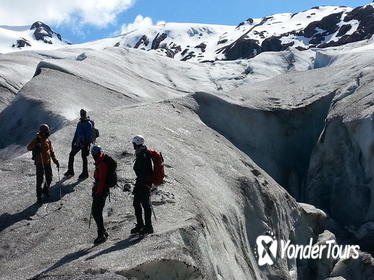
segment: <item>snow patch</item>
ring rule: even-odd
[[[204,279],[204,278],[199,271],[198,268],[186,262],[175,260],[162,259],[160,260],[149,261],[138,266],[130,270],[117,272],[126,277],[130,278],[135,277],[136,279],[143,280],[149,279],[150,280],[162,280],[166,279],[185,280],[200,280]]]

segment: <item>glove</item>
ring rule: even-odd
[[[58,160],[54,160],[56,161],[54,162],[57,168],[59,169],[60,165]]]

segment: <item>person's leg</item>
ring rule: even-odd
[[[79,176],[82,178],[87,178],[88,176],[88,162],[87,158],[89,155],[89,153],[90,145],[87,145],[81,148],[81,155],[83,164],[82,171],[81,175]]]
[[[43,192],[46,196],[47,197],[49,197],[49,188],[52,181],[52,176],[53,176],[52,172],[51,163],[48,163],[44,165],[44,169],[45,177],[46,180],[44,185]]]
[[[93,198],[92,210],[92,214],[97,226],[98,237],[99,237],[103,236],[106,232],[104,225],[103,216],[102,214],[104,206],[105,206],[105,196],[99,196],[101,197],[97,197]]]
[[[139,196],[139,194],[135,188],[134,193],[134,197],[133,206],[135,211],[136,221],[136,226],[131,231],[131,233],[136,233],[140,231],[144,226],[144,224],[142,216],[142,209],[141,202]]]
[[[74,175],[74,158],[76,154],[80,151],[80,147],[74,146],[73,146],[71,151],[69,155],[68,170],[65,174],[65,176],[72,175]]]
[[[144,209],[145,222],[145,226],[144,228],[147,232],[148,233],[153,233],[152,220],[152,211],[150,201],[150,190],[147,188],[145,188],[143,193],[141,202],[142,206]]]
[[[41,202],[42,190],[41,186],[42,186],[44,174],[43,165],[41,164],[36,164],[36,193],[38,202]]]

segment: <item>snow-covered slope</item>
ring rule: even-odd
[[[74,48],[84,48],[103,49],[107,47],[122,47],[137,48],[149,51],[153,51],[177,60],[201,62],[223,60],[233,60],[253,57],[263,52],[287,50],[289,48],[301,50],[312,48],[323,48],[331,46],[338,46],[371,38],[374,33],[374,4],[369,4],[355,9],[341,6],[322,6],[294,14],[288,13],[277,14],[261,18],[250,18],[236,26],[187,23],[172,23],[160,22],[154,25],[139,26],[135,29],[116,37],[76,45]],[[61,38],[61,35],[52,31],[50,27],[41,22],[36,22],[30,27],[18,27],[0,26],[0,53],[9,52],[27,48],[36,50],[45,49],[55,49],[68,43]]]
[[[316,7],[309,10],[293,14],[288,13],[278,14],[262,18],[249,19],[236,26],[228,26],[179,23],[159,23],[150,27],[142,27],[119,36],[115,46],[129,47],[155,51],[179,60],[203,61],[230,60],[253,57],[262,52],[284,50],[290,47],[302,50],[315,47],[323,48],[330,46],[336,46],[371,38],[374,33],[374,3],[354,9],[347,7],[326,6]]]
[[[113,47],[124,38],[118,37],[54,50],[24,51],[0,55],[0,94],[5,96],[0,114],[0,172],[2,180],[0,223],[0,279],[203,279],[361,280],[374,278],[374,258],[362,251],[358,259],[336,259],[324,257],[320,260],[277,259],[273,266],[258,266],[256,252],[256,237],[271,231],[278,240],[290,240],[294,245],[307,244],[312,237],[315,244],[324,244],[329,240],[342,244],[359,244],[363,251],[373,253],[374,219],[373,119],[374,109],[373,83],[374,40],[364,40],[339,46],[303,50],[295,48],[274,52],[261,52],[253,58],[219,61],[203,63],[180,61],[140,49]],[[74,178],[58,182],[59,175],[55,169],[50,201],[40,206],[35,205],[35,167],[24,147],[33,137],[40,124],[46,122],[51,126],[54,149],[65,172],[72,139],[80,108],[86,108],[100,131],[99,144],[118,161],[119,184],[133,186],[133,148],[129,141],[134,134],[143,134],[149,147],[159,150],[164,154],[167,178],[165,184],[154,190],[152,200],[157,218],[154,222],[155,233],[141,240],[128,237],[135,220],[130,192],[119,189],[112,190],[111,202],[106,204],[103,216],[111,238],[105,243],[94,248],[95,226],[88,229],[91,197],[92,178],[82,182]],[[314,10],[316,23],[306,22],[301,32],[308,30],[308,26],[321,26],[332,11],[343,12],[344,18],[372,10],[367,8],[325,7],[293,15],[285,14],[273,16],[278,20],[293,21],[293,26],[283,26],[289,33]],[[282,35],[270,18],[255,28],[265,27],[275,35]],[[193,25],[213,38],[227,27],[210,26],[212,31]],[[250,20],[233,29],[241,36],[253,25]],[[240,46],[236,36],[222,44]],[[175,33],[189,31],[182,25],[174,25]],[[254,33],[262,48],[265,39]],[[82,161],[77,157],[77,172]],[[90,159],[90,176],[94,168]],[[311,203],[321,209],[297,201]]]
[[[6,53],[10,52],[23,50],[28,49],[40,50],[45,49],[55,49],[63,46],[68,44],[68,42],[62,39],[61,35],[55,32],[47,25],[39,21],[29,26],[12,26],[0,25],[0,53]]]
[[[5,191],[0,196],[4,206],[1,216],[2,279],[76,278],[113,279],[118,276],[141,279],[312,279],[318,272],[325,280],[332,272],[334,276],[350,275],[341,262],[325,259],[312,264],[280,259],[275,266],[258,267],[254,251],[256,237],[267,231],[273,231],[279,239],[289,239],[296,244],[305,244],[311,236],[319,243],[326,239],[324,231],[326,227],[336,234],[338,242],[362,242],[363,249],[370,248],[366,242],[371,236],[361,230],[361,240],[334,222],[326,223],[327,217],[322,211],[298,204],[289,193],[300,199],[305,192],[309,158],[325,167],[328,176],[312,184],[332,179],[329,170],[337,170],[336,179],[340,173],[338,167],[350,162],[337,160],[337,167],[330,169],[331,159],[319,154],[322,148],[311,154],[323,129],[325,117],[332,118],[338,112],[362,110],[348,102],[356,90],[344,91],[357,78],[370,84],[370,66],[374,60],[373,45],[361,42],[334,49],[314,51],[286,51],[275,53],[263,53],[250,60],[207,63],[182,62],[134,49],[108,48],[104,50],[74,49],[13,54],[6,57],[32,56],[45,58],[35,67],[35,74],[0,115],[0,125],[5,136],[1,140],[3,158],[13,158],[0,164]],[[40,122],[50,123],[53,133],[52,138],[58,158],[65,169],[76,118],[81,107],[87,108],[101,133],[99,143],[119,161],[120,185],[133,182],[131,146],[129,140],[133,134],[141,133],[145,135],[150,147],[161,150],[165,156],[168,176],[165,185],[156,190],[153,199],[157,217],[155,234],[140,241],[127,238],[134,221],[130,195],[119,190],[113,190],[112,201],[105,208],[105,220],[111,236],[107,243],[93,248],[94,229],[87,230],[90,205],[90,180],[81,182],[71,179],[62,183],[62,209],[59,200],[59,184],[53,185],[51,202],[40,207],[34,205],[34,168],[29,154],[24,152],[24,146],[32,137]],[[361,262],[355,263],[354,280],[371,274],[370,257],[363,255]],[[350,209],[359,223],[366,222],[369,208]],[[333,217],[339,218],[339,208],[335,211],[315,201]],[[367,111],[372,110],[372,94],[362,101]],[[329,108],[333,98],[339,99],[339,110]],[[369,115],[349,113],[360,122]],[[326,134],[340,135],[328,128]],[[306,197],[320,197],[317,186],[315,195]],[[334,145],[335,141],[330,140],[323,145]],[[361,202],[357,197],[351,205]],[[351,203],[347,199],[344,208]]]

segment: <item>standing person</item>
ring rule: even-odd
[[[34,163],[36,167],[36,188],[37,202],[42,204],[42,193],[47,199],[49,196],[49,187],[52,181],[52,177],[51,158],[59,169],[59,163],[55,156],[52,144],[49,138],[50,133],[48,124],[43,124],[39,126],[39,131],[36,136],[29,144],[27,147],[28,150],[32,152]],[[42,190],[42,186],[44,179],[45,174],[45,182]]]
[[[80,150],[83,163],[82,173],[78,177],[82,180],[88,178],[87,158],[89,154],[90,146],[92,139],[92,134],[94,123],[87,117],[87,113],[84,109],[80,109],[80,120],[77,126],[72,143],[72,147],[71,151],[69,155],[68,169],[64,176],[69,177],[74,176],[74,157]]]
[[[108,234],[105,228],[102,214],[106,199],[108,195],[109,191],[107,184],[108,168],[107,164],[104,159],[106,156],[102,151],[101,146],[96,145],[91,148],[91,153],[95,161],[95,166],[96,168],[94,174],[95,183],[92,189],[92,195],[93,199],[92,204],[92,211],[91,213],[96,223],[97,227],[98,237],[94,240],[94,244],[98,244],[106,241],[108,237]]]
[[[144,144],[144,140],[143,136],[139,135],[134,137],[132,141],[136,156],[133,168],[135,172],[136,176],[136,181],[135,186],[133,191],[134,197],[133,205],[134,207],[136,219],[137,222],[135,227],[131,230],[131,234],[139,233],[142,234],[154,233],[151,218],[152,211],[150,201],[150,192],[152,185],[152,177],[153,173],[152,164],[151,158],[148,152],[147,148]],[[142,214],[142,209],[144,209],[144,224]]]

